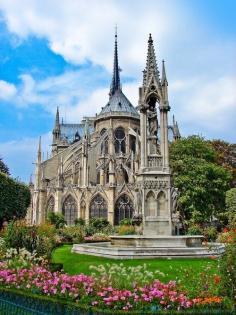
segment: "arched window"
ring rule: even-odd
[[[105,136],[105,137],[102,142],[101,145],[101,154],[108,154],[108,144],[109,146],[108,141],[108,136]],[[101,137],[105,134],[106,130],[107,129],[103,128],[100,133]]]
[[[54,212],[55,204],[55,198],[52,196],[51,195],[49,199],[48,199],[46,211],[46,217],[48,213],[49,212]]]
[[[90,204],[89,210],[89,214],[90,218],[105,218],[107,219],[108,214],[107,203],[103,197],[99,194],[92,199],[92,200]]]
[[[133,203],[128,195],[124,194],[120,196],[116,202],[115,207],[114,225],[119,225],[120,221],[126,218],[128,219],[132,219],[134,212],[134,210]]]
[[[154,193],[151,190],[147,195],[147,203],[146,212],[146,216],[156,216],[157,214],[157,204]]]
[[[134,154],[136,151],[136,137],[132,135],[130,135],[130,150],[133,151]]]
[[[157,199],[157,205],[158,215],[160,215],[161,216],[166,214],[167,206],[165,194],[163,191],[159,193]]]
[[[64,216],[67,223],[67,225],[74,225],[74,222],[75,220],[78,216],[78,210],[76,201],[70,194],[65,200],[63,204],[62,212]]]
[[[122,127],[118,127],[115,131],[115,153],[124,153],[126,152],[126,148],[125,133],[123,128]]]
[[[100,184],[100,171],[101,170],[97,171],[97,175],[96,180],[97,180],[97,184]]]

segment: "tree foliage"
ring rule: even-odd
[[[5,163],[3,161],[1,157],[0,159],[0,172],[4,173],[5,174],[10,175],[9,170],[9,169]]]
[[[236,185],[236,145],[227,143],[227,142],[220,140],[214,140],[210,142],[217,154],[216,162],[220,165],[227,169],[231,171],[233,175],[232,179],[231,186],[232,187]]]
[[[229,219],[231,224],[236,224],[236,188],[233,188],[226,192],[226,208],[228,212]]]
[[[178,188],[180,193],[179,202],[179,206],[181,211],[184,216],[188,220],[192,218],[193,213],[200,212],[202,216],[202,220],[209,220],[212,215],[218,216],[225,208],[225,192],[229,189],[232,176],[230,171],[218,165],[217,162],[218,155],[209,141],[205,141],[203,138],[196,136],[191,136],[187,138],[183,138],[171,144],[170,151],[170,162],[173,174],[174,186]]]
[[[0,226],[4,220],[10,221],[14,218],[24,218],[27,212],[27,209],[30,203],[30,191],[28,187],[24,184],[18,181],[11,178],[5,174],[0,172]]]

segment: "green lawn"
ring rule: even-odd
[[[207,259],[208,258],[198,259],[161,259],[121,260],[117,260],[105,258],[79,254],[71,253],[71,245],[65,245],[58,248],[53,252],[52,258],[52,262],[57,263],[63,263],[64,271],[70,274],[77,274],[81,273],[90,274],[91,272],[89,268],[90,265],[98,265],[108,263],[115,263],[119,264],[122,263],[126,266],[135,266],[140,265],[146,263],[150,271],[158,270],[164,273],[166,275],[161,280],[174,280],[177,278],[181,279],[184,273],[193,273],[197,276],[200,272],[204,272],[206,271],[212,274],[218,274],[217,265],[217,260]]]

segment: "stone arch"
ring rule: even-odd
[[[64,216],[68,226],[74,225],[75,218],[76,220],[78,216],[78,209],[76,200],[70,193],[64,200],[62,208],[62,213]]]
[[[134,205],[132,200],[127,193],[122,193],[117,199],[115,203],[114,218],[114,225],[119,225],[120,221],[124,219],[132,219],[132,218],[134,214]]]
[[[157,203],[154,192],[153,191],[149,191],[146,197],[146,206],[147,204],[146,211],[146,216],[150,216],[153,217],[157,216]]]
[[[107,219],[108,215],[108,208],[107,201],[102,197],[103,196],[99,193],[92,197],[89,207],[89,218],[103,218]]]
[[[167,201],[165,192],[161,191],[160,191],[157,196],[157,212],[158,216],[162,216],[166,215],[167,207]]]

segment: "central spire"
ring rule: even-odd
[[[117,38],[117,28],[116,26],[115,33],[115,41],[114,58],[113,71],[113,75],[110,90],[110,96],[112,96],[116,91],[121,89],[120,80],[120,70],[118,62],[118,55]]]

